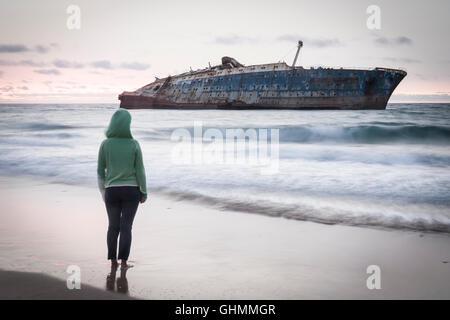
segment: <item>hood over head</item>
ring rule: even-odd
[[[107,138],[133,138],[130,131],[131,115],[127,110],[120,108],[112,115],[109,126],[105,133]]]

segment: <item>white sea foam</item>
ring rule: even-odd
[[[195,200],[223,208],[325,223],[339,223],[450,232],[450,116],[450,105],[391,105],[386,111],[226,111],[132,110],[132,133],[140,142],[147,171],[149,188],[154,192],[164,192],[176,197]],[[103,105],[0,105],[0,174],[30,174],[49,178],[56,182],[96,185],[96,164],[98,148],[104,138],[103,131],[116,107]],[[262,176],[258,165],[242,163],[206,163],[174,164],[171,160],[171,153],[174,143],[169,137],[175,128],[193,129],[194,121],[203,121],[204,129],[215,128],[222,130],[229,128],[278,128],[280,133],[279,160],[278,174]]]

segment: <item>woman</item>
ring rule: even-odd
[[[118,264],[117,259],[121,259],[121,265],[124,269],[128,267],[127,262],[130,251],[132,236],[131,232],[133,220],[139,204],[139,202],[144,203],[147,197],[145,169],[144,169],[142,153],[138,142],[132,138],[130,129],[131,117],[130,113],[124,109],[119,109],[113,114],[108,128],[105,132],[107,139],[103,141],[99,149],[97,170],[98,178],[98,185],[106,206],[108,216],[109,224],[107,235],[108,255],[112,267],[117,268]],[[120,237],[118,254],[117,258],[117,240],[120,232]]]

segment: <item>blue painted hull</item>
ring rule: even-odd
[[[252,66],[234,70],[225,70],[218,72],[205,72],[190,73],[158,80],[133,92],[124,92],[119,97],[122,108],[166,108],[189,109],[385,109],[392,92],[406,75],[405,71],[393,69],[378,68],[371,70],[343,69],[326,69],[322,68],[314,69],[292,68],[282,64],[267,65],[270,70],[260,66]],[[284,70],[275,70],[279,68]]]

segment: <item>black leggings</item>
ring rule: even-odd
[[[132,236],[132,225],[140,200],[141,194],[138,186],[119,186],[117,187],[108,187],[105,191],[105,203],[108,215],[109,225],[107,235],[108,255],[108,259],[117,259],[117,240],[120,232],[119,248],[118,259],[127,260],[130,252]]]

